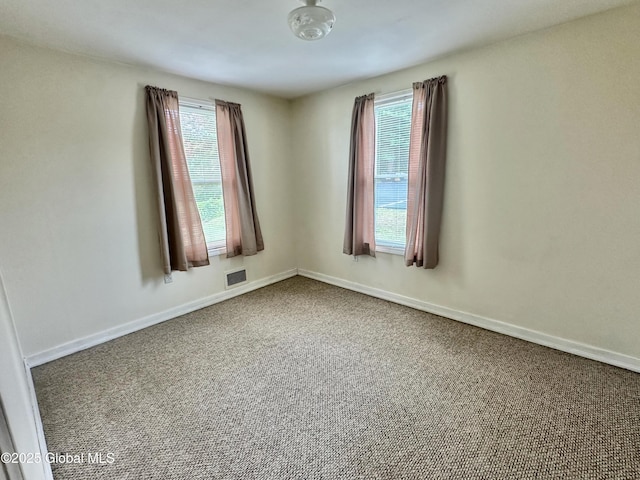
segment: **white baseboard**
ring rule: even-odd
[[[226,290],[198,300],[194,301],[157,313],[105,330],[101,332],[69,342],[26,357],[25,362],[29,368],[38,366],[63,357],[86,349],[165,321],[249,292],[297,275],[297,269],[293,269],[257,280],[232,289]]]
[[[600,348],[532,330],[474,314],[437,305],[354,282],[303,269],[298,269],[298,275],[310,278],[378,298],[451,319],[517,338],[579,356],[594,360],[640,373],[640,359]]]
[[[48,453],[48,449],[47,445],[42,421],[34,383],[30,368],[25,357],[24,364],[25,374],[27,381],[29,392],[30,401],[36,428],[37,437],[40,449],[41,458],[45,458]],[[43,461],[41,463],[45,480],[54,480],[51,466],[49,462]]]
[[[24,362],[28,368],[35,367],[119,337],[237,296],[297,275],[303,276],[430,313],[500,333],[548,347],[640,373],[640,359],[586,344],[543,333],[467,312],[433,304],[409,297],[320,273],[302,269],[292,269],[284,272],[257,280],[233,289],[228,290],[139,319],[26,357]]]

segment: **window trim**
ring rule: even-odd
[[[179,96],[179,107],[186,106],[184,107],[195,108],[215,112],[216,110],[215,103],[211,100]],[[213,243],[207,243],[207,250],[210,257],[211,257],[227,254],[226,245],[226,239],[221,240],[221,241]],[[219,182],[200,182],[203,183],[218,183],[222,184],[222,180]],[[191,180],[192,185],[195,183]]]
[[[379,105],[384,106],[390,104],[403,102],[413,98],[413,89],[404,89],[401,90],[380,95],[376,95],[374,102],[374,108]]]
[[[227,253],[226,244],[225,245],[217,246],[212,245],[211,247],[207,246],[208,253],[210,257],[221,256],[219,255],[224,255]]]
[[[404,256],[405,249],[398,246],[394,247],[386,245],[380,245],[376,244],[376,252],[394,255]]]
[[[197,108],[205,110],[214,111],[215,113],[215,104],[211,100],[203,99],[195,99],[197,98],[179,96],[179,105],[193,108]]]
[[[375,96],[374,105],[374,113],[377,106],[386,106],[404,102],[412,101],[413,97],[413,88],[396,91]],[[405,245],[389,242],[385,242],[379,243],[376,237],[376,252],[405,256],[404,255],[406,240],[405,241]],[[374,159],[374,196],[375,194],[375,180],[377,168],[377,163]],[[376,216],[374,211],[374,232],[375,230],[375,226]],[[376,153],[376,159],[377,161],[377,151]]]

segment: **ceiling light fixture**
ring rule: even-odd
[[[296,36],[304,40],[318,40],[330,33],[336,20],[335,16],[331,10],[316,5],[320,0],[301,0],[306,6],[297,8],[290,12],[288,18],[289,27]]]

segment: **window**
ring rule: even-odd
[[[197,100],[188,100],[180,98],[180,117],[183,140],[187,163],[196,201],[201,218],[208,249],[210,253],[221,252],[225,247],[226,240],[225,225],[225,218],[219,157],[218,152],[215,108],[213,104]]]
[[[404,249],[406,241],[406,224],[409,146],[411,124],[412,104],[412,91],[408,90],[376,98],[375,105],[376,136],[375,171],[374,193],[375,197],[375,238],[377,246],[390,250],[397,250]]]

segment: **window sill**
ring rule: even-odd
[[[212,257],[218,256],[226,254],[226,249],[225,245],[220,247],[208,247],[208,254],[211,258]]]
[[[383,246],[377,245],[376,248],[376,252],[384,253],[388,254],[404,256],[404,249],[402,248],[397,247]]]

